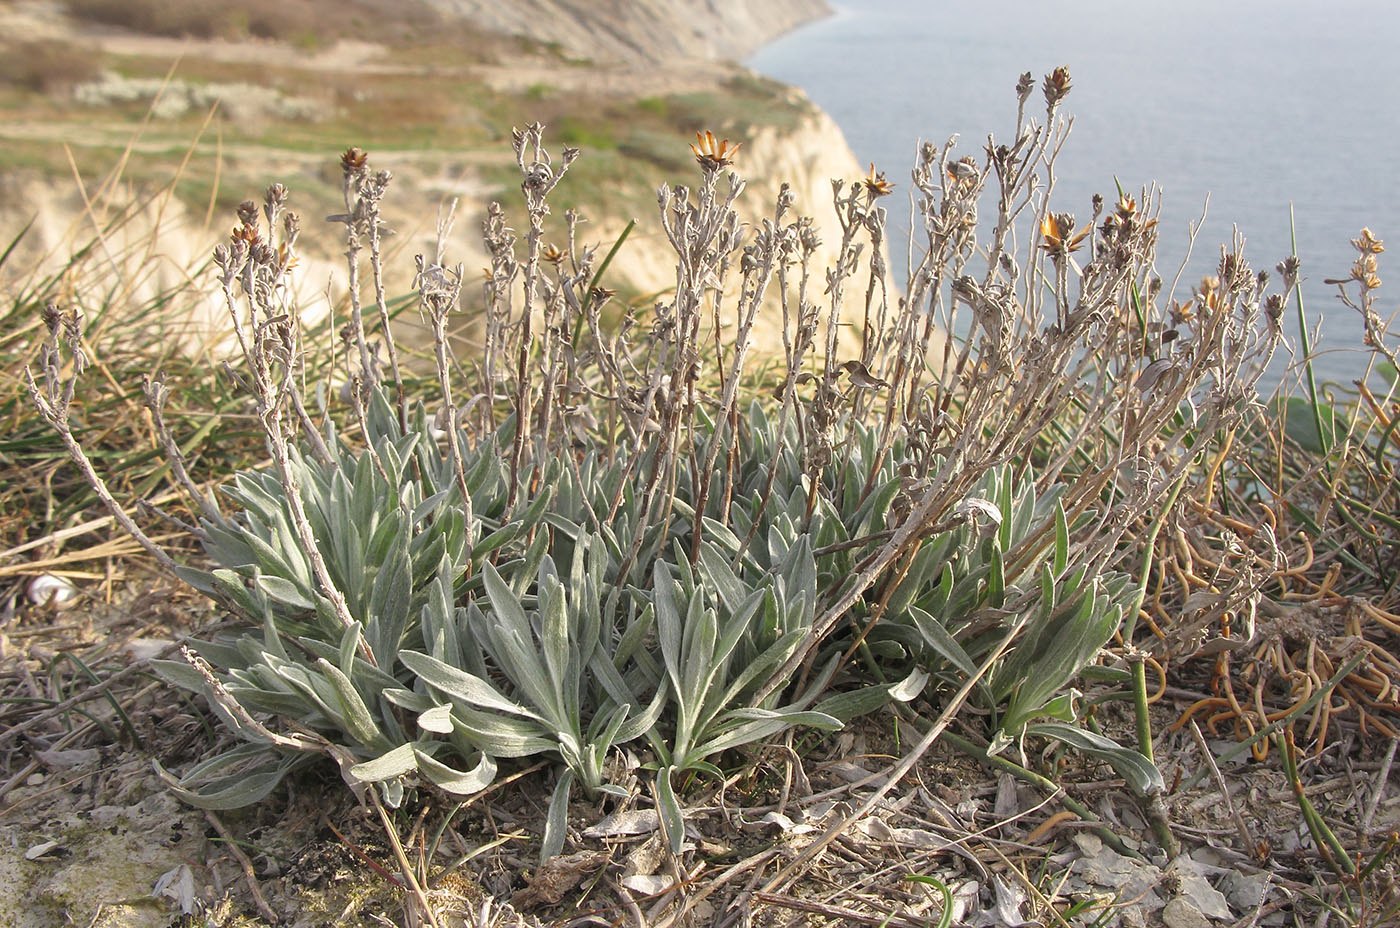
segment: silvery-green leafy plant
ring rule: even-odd
[[[755,698],[764,674],[791,656],[810,629],[815,597],[815,566],[809,541],[804,538],[790,553],[781,570],[769,574],[765,585],[751,590],[731,572],[718,550],[706,544],[702,571],[693,574],[681,558],[675,577],[666,562],[656,562],[653,587],[657,640],[674,711],[673,727],[668,736],[654,730],[651,744],[658,759],[657,798],[663,827],[669,846],[678,851],[683,843],[683,818],[674,790],[674,778],[693,770],[724,776],[710,759],[725,751],[778,733],[797,724],[831,730],[841,727],[837,718],[806,708],[821,694],[826,678],[818,678],[792,704],[776,707],[774,697]]]
[[[317,549],[353,620],[343,627],[319,587],[294,530],[284,484],[261,473],[239,474],[225,492],[241,509],[231,517],[211,513],[199,525],[207,554],[217,566],[211,569],[182,568],[181,575],[257,629],[240,635],[190,643],[215,674],[214,678],[182,662],[157,662],[156,669],[172,682],[205,694],[217,708],[235,702],[248,712],[283,717],[345,749],[358,782],[386,782],[386,795],[398,800],[397,774],[419,769],[442,789],[469,793],[489,784],[494,767],[490,757],[465,743],[458,752],[440,739],[406,724],[391,696],[403,683],[399,651],[436,641],[456,628],[443,614],[445,600],[475,573],[467,547],[473,543],[479,559],[525,531],[542,516],[543,504],[502,522],[499,518],[504,487],[486,442],[466,485],[475,498],[477,519],[469,539],[457,489],[444,469],[442,451],[431,446],[425,415],[418,413],[418,431],[402,431],[382,396],[377,393],[368,418],[373,444],[355,453],[332,432],[324,438],[325,459],[292,454],[289,462]],[[273,778],[261,775],[246,780],[243,792],[222,794],[221,803],[256,800],[276,784]],[[269,771],[291,769],[274,744],[263,759]],[[202,770],[183,795],[197,803],[204,791],[187,790],[206,773]],[[254,743],[267,740],[253,730]]]

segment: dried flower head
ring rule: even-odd
[[[1089,233],[1090,226],[1086,225],[1076,231],[1074,227],[1075,219],[1071,213],[1048,214],[1042,221],[1040,231],[1043,240],[1040,247],[1056,260],[1078,250]]]
[[[1363,228],[1358,238],[1351,240],[1354,247],[1363,254],[1379,254],[1384,252],[1384,245],[1382,240],[1376,238],[1369,228]]]
[[[1016,92],[1019,102],[1024,104],[1029,97],[1034,87],[1034,80],[1032,72],[1028,71],[1021,74],[1016,85]]]
[[[524,167],[524,179],[521,186],[528,192],[541,193],[548,193],[556,179],[553,170],[546,161],[535,161]]]
[[[1221,281],[1219,277],[1203,277],[1195,291],[1195,297],[1202,306],[1212,310],[1217,309],[1222,303]]]
[[[1068,67],[1061,66],[1054,69],[1044,80],[1042,89],[1048,107],[1053,108],[1059,104],[1068,94],[1072,88]]]
[[[237,207],[236,214],[241,224],[246,226],[255,224],[259,215],[258,206],[251,200],[245,200]]]
[[[565,257],[565,253],[552,243],[548,243],[542,252],[542,256],[545,261],[556,266],[562,263]]]
[[[282,183],[273,183],[267,189],[264,201],[264,210],[270,221],[280,214],[287,204],[289,197],[289,190]]]
[[[728,139],[717,140],[711,131],[696,132],[697,143],[690,146],[701,168],[708,172],[715,172],[732,164],[736,153],[741,146],[737,144],[731,145]]]
[[[346,174],[357,173],[365,169],[367,162],[367,153],[357,147],[351,147],[342,154],[340,161],[342,168]]]
[[[948,162],[947,173],[950,179],[957,183],[972,182],[980,176],[975,160],[970,156],[965,156],[957,160]]]
[[[887,180],[884,172],[877,172],[875,166],[872,162],[867,176],[863,182],[868,194],[872,197],[883,197],[893,192],[895,185]]]
[[[1381,280],[1378,275],[1378,263],[1374,252],[1363,252],[1352,265],[1350,279],[1359,283],[1364,289],[1371,290],[1378,289],[1381,285]]]
[[[62,313],[57,304],[49,300],[41,310],[41,317],[46,328],[51,336],[57,337],[62,321]]]

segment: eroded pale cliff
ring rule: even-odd
[[[478,26],[556,43],[592,64],[562,61],[556,53],[530,54],[489,65],[468,64],[462,75],[484,83],[519,121],[547,121],[551,147],[590,131],[589,113],[605,120],[594,141],[580,139],[586,164],[603,168],[566,181],[562,196],[588,218],[580,241],[607,250],[631,218],[638,224],[608,271],[608,283],[629,296],[663,293],[675,284],[675,258],[662,232],[652,191],[664,184],[694,184],[698,177],[686,149],[692,131],[705,128],[744,144],[736,168],[749,184],[737,207],[751,225],[771,216],[781,184],[791,185],[795,212],[813,216],[823,243],[812,266],[820,289],[826,267],[834,264],[840,232],[832,202],[831,179],[855,180],[863,174],[837,125],[799,93],[768,83],[728,60],[828,9],[824,0],[421,0],[449,8]],[[385,280],[394,294],[411,288],[412,254],[435,252],[434,218],[440,201],[458,198],[457,221],[444,258],[474,271],[486,263],[479,224],[492,198],[511,202],[519,178],[510,179],[508,142],[501,140],[466,151],[444,144],[423,147],[368,144],[375,165],[396,175],[384,214],[396,234],[390,240]],[[313,220],[335,210],[334,140],[322,154],[289,150],[238,135],[244,128],[234,107],[221,106],[229,116],[230,139],[218,150],[236,170],[220,196],[255,197],[271,181],[286,183],[305,218],[297,278],[304,310],[314,317],[326,313],[325,293],[340,299],[345,275],[335,228]],[[185,280],[206,291],[213,283],[199,267],[231,222],[225,210],[204,217],[209,204],[159,195],[131,215],[105,245],[139,264],[123,275],[125,296],[134,304],[148,303]],[[6,241],[29,226],[11,265],[36,268],[40,277],[56,272],[94,235],[90,208],[68,178],[32,170],[0,170],[0,231]],[[380,83],[421,78],[415,66],[361,42],[353,59],[336,53],[337,67],[351,76],[362,72]],[[68,145],[119,145],[125,131],[119,121],[93,119],[104,107],[77,101],[83,125],[56,122],[49,128]],[[216,295],[195,300],[181,338],[189,344],[224,334],[227,314]],[[151,38],[152,47],[131,48],[141,35],[114,32],[90,39],[114,55],[176,55],[183,48],[178,40]],[[291,45],[244,42],[252,59],[320,73]],[[777,313],[763,315],[754,339],[770,351],[781,346]],[[238,61],[237,42],[203,42],[183,50],[196,57],[217,48],[221,65]],[[134,181],[128,194],[141,203],[151,191]],[[265,138],[275,115],[252,128]],[[447,73],[437,79],[445,89],[457,78]],[[50,25],[66,22],[56,13],[41,21]],[[510,123],[492,122],[494,131],[504,135]],[[109,195],[106,209],[123,208]],[[524,219],[508,206],[517,228]]]
[[[492,31],[525,36],[540,42],[557,43],[572,56],[602,63],[620,60],[665,63],[681,59],[740,59],[768,41],[806,22],[828,15],[832,11],[825,0],[424,0],[444,15],[463,18]]]

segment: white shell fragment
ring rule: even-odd
[[[78,592],[76,587],[67,579],[51,574],[43,574],[32,579],[26,589],[27,598],[35,605],[44,605],[51,602],[61,609],[76,598]]]

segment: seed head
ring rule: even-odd
[[[1068,68],[1062,66],[1054,69],[1044,80],[1042,89],[1048,107],[1053,109],[1067,96],[1071,89],[1071,80]]]
[[[351,147],[342,154],[340,161],[343,170],[347,175],[360,173],[365,170],[367,162],[367,153],[357,147]]]
[[[1034,87],[1034,81],[1032,72],[1028,71],[1020,75],[1016,85],[1016,93],[1020,103],[1024,104],[1029,97]]]
[[[282,183],[274,183],[268,187],[265,197],[265,209],[269,217],[275,217],[285,207],[289,197],[289,190]]]
[[[41,317],[47,330],[51,335],[56,336],[59,330],[62,320],[62,315],[61,311],[56,303],[50,301],[41,309]]]
[[[247,226],[255,224],[259,213],[257,205],[251,200],[245,200],[237,207],[236,214],[241,224]]]

